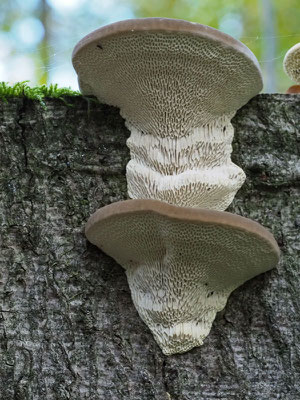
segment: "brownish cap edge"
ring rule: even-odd
[[[115,218],[119,215],[129,214],[152,213],[167,217],[169,219],[176,220],[180,222],[189,222],[195,224],[199,223],[216,224],[225,226],[251,233],[259,237],[263,240],[268,242],[273,248],[275,254],[279,259],[280,251],[274,236],[260,224],[254,221],[244,217],[227,212],[187,207],[180,207],[156,200],[148,199],[132,199],[113,203],[99,209],[90,216],[85,228],[85,233],[88,238],[90,229],[100,222]]]
[[[249,48],[241,42],[227,34],[220,31],[214,28],[201,24],[178,19],[162,18],[141,18],[139,19],[130,19],[117,22],[104,26],[88,34],[77,43],[72,54],[72,60],[74,68],[76,69],[74,60],[76,55],[88,45],[94,42],[96,43],[103,38],[125,34],[131,32],[153,31],[185,33],[202,37],[215,41],[222,42],[225,46],[233,48],[236,51],[243,53],[253,64],[260,79],[262,89],[262,75],[258,61],[255,56]]]
[[[289,87],[287,91],[286,90],[286,94],[300,94],[300,85],[294,85],[290,87]]]

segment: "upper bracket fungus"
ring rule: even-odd
[[[271,233],[254,221],[230,213],[200,209],[180,207],[153,200],[128,200],[103,207],[91,216],[86,226],[86,235],[89,240],[115,259],[126,271],[133,301],[142,320],[148,325],[164,354],[181,353],[201,344],[209,332],[216,313],[224,308],[228,297],[233,290],[249,279],[274,267],[278,261],[279,249]]]
[[[230,122],[236,111],[261,90],[262,86],[261,72],[256,58],[246,46],[228,35],[210,27],[186,21],[161,18],[147,18],[121,21],[101,28],[84,37],[75,47],[72,58],[74,67],[78,74],[80,88],[83,94],[96,96],[102,102],[119,107],[131,134],[127,142],[131,153],[131,159],[127,166],[128,195],[132,198],[152,198],[176,205],[225,210],[244,181],[245,175],[241,168],[231,162],[233,128]]]
[[[292,47],[286,54],[283,63],[284,69],[286,73],[290,78],[292,80],[297,84],[290,87],[287,91],[287,93],[300,93],[300,43],[298,43]]]

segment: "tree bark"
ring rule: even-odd
[[[123,269],[84,238],[83,227],[90,214],[100,207],[127,198],[125,168],[130,156],[125,141],[129,134],[117,109],[75,97],[66,99],[69,105],[53,98],[46,101],[46,110],[37,102],[26,99],[12,99],[0,105],[0,224],[1,228],[0,279],[0,400],[85,400],[200,400],[217,399],[266,400],[275,399],[294,400],[300,397],[300,276],[299,271],[300,187],[299,182],[300,128],[300,95],[270,95],[264,94],[256,97],[239,111],[233,121],[235,132],[232,160],[244,169],[248,177],[228,211],[256,220],[272,231],[281,249],[281,262],[277,268],[246,283],[231,295],[224,311],[218,314],[210,334],[202,346],[180,355],[164,356],[134,308]]]

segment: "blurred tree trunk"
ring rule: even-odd
[[[294,400],[300,398],[300,333],[299,214],[300,96],[276,95],[259,95],[240,110],[234,120],[236,131],[232,159],[246,171],[247,181],[236,197],[229,211],[257,220],[274,233],[281,249],[281,263],[277,268],[248,282],[232,294],[224,311],[218,314],[210,334],[202,346],[184,354],[167,357],[162,354],[148,329],[139,318],[133,305],[123,269],[112,260],[86,241],[82,230],[90,214],[100,207],[126,197],[125,167],[130,155],[125,143],[128,133],[116,108],[94,104],[90,110],[84,98],[67,98],[70,107],[58,100],[48,100],[46,111],[38,103],[24,99],[14,99],[0,105],[0,224],[1,228],[0,275],[0,400],[55,400],[60,399],[85,400],[198,400],[217,399],[266,400],[275,399]]]
[[[262,38],[262,58],[261,63],[263,63],[264,69],[264,83],[265,81],[264,90],[265,92],[270,93],[276,92],[277,88],[276,79],[276,70],[277,48],[277,39],[276,18],[274,9],[274,5],[272,0],[261,0],[262,14],[261,20],[263,37]]]
[[[50,32],[49,28],[50,24],[50,17],[51,9],[48,4],[46,0],[40,0],[40,21],[42,22],[44,29],[44,35],[43,39],[38,48],[39,55],[39,59],[41,63],[37,71],[38,84],[47,84],[49,76],[50,50],[51,49],[50,42]]]

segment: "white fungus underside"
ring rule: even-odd
[[[191,266],[179,261],[170,263],[162,258],[148,263],[142,264],[133,270],[129,267],[126,272],[134,304],[140,316],[152,332],[156,341],[161,348],[164,354],[183,353],[196,346],[201,346],[209,333],[217,312],[223,309],[232,290],[230,286],[224,290],[215,291],[213,284],[204,281],[205,271],[192,274],[196,282],[192,282],[191,273]],[[158,282],[154,282],[153,278],[149,280],[149,275],[155,275]],[[142,276],[146,273],[148,280]]]
[[[286,55],[284,59],[284,68],[287,74],[295,83],[300,84],[300,43],[298,43],[289,50]]]
[[[143,212],[117,216],[100,222],[89,228],[87,235],[88,239],[99,247],[125,268],[134,303],[141,318],[148,325],[161,349],[166,354],[181,353],[201,344],[209,332],[216,313],[224,307],[231,291],[252,277],[273,267],[276,263],[277,257],[272,246],[265,240],[251,233],[213,223],[190,223],[176,220],[151,212]]]
[[[119,107],[132,135],[128,142],[133,162],[128,165],[127,174],[129,196],[133,198],[151,198],[182,205],[196,207],[205,207],[223,210],[227,207],[244,180],[244,173],[230,161],[231,143],[233,134],[230,120],[236,111],[259,91],[260,83],[257,70],[245,55],[220,42],[206,39],[200,36],[180,33],[145,32],[137,34],[129,32],[128,33],[101,39],[100,48],[93,43],[86,46],[84,52],[76,54],[74,61],[80,79],[82,91],[96,95],[100,101]],[[206,180],[210,174],[212,179],[211,185],[212,189],[207,190]],[[189,171],[193,178],[189,185]],[[224,172],[216,178],[218,170]],[[179,175],[185,170],[185,177]],[[223,127],[226,131],[223,136]]]
[[[135,199],[149,198],[164,201],[170,204],[185,206],[206,208],[218,210],[225,210],[232,201],[235,195],[245,180],[245,175],[241,168],[232,163],[230,157],[232,149],[233,128],[228,119],[223,119],[218,124],[208,125],[194,129],[191,134],[181,138],[162,138],[151,135],[143,134],[133,128],[127,144],[130,149],[131,159],[127,166],[128,196]]]

